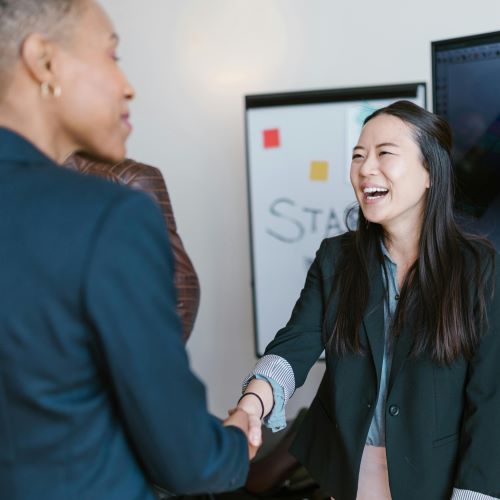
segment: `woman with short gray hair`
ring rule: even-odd
[[[236,488],[245,482],[249,459],[257,450],[247,442],[248,414],[237,409],[224,425],[207,411],[204,386],[189,369],[176,308],[171,249],[160,210],[147,195],[60,167],[61,163],[73,152],[82,152],[97,158],[116,162],[124,159],[126,139],[130,133],[129,104],[135,92],[117,64],[118,38],[107,15],[95,0],[0,0],[0,253],[0,498],[12,500],[153,500],[152,482],[174,493],[214,492]]]

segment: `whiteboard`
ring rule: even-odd
[[[286,324],[304,283],[307,272],[322,239],[345,232],[345,211],[356,202],[349,178],[352,149],[356,144],[364,119],[375,110],[400,99],[406,99],[426,108],[426,83],[415,83],[389,86],[246,96],[246,135],[248,198],[250,222],[254,324],[257,356],[261,355],[278,330]]]

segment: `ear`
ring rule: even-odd
[[[425,171],[426,180],[425,181],[425,188],[428,189],[429,189],[431,184],[430,181],[430,171],[428,163],[426,160],[423,160],[423,164]]]
[[[33,33],[28,36],[23,43],[21,49],[21,60],[32,77],[38,84],[45,82],[52,83],[55,78],[52,69],[53,60],[56,50],[55,44],[40,33]]]

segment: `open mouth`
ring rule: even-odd
[[[369,188],[364,188],[363,191],[365,199],[370,200],[375,200],[380,199],[387,195],[389,190],[381,187],[367,187]]]

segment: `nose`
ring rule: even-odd
[[[134,88],[129,81],[127,77],[123,74],[124,84],[124,96],[127,100],[131,100],[135,98],[135,90]]]
[[[129,82],[127,80],[127,84],[125,90],[125,96],[127,100],[131,100],[135,98],[135,90]]]
[[[370,176],[375,175],[379,173],[379,163],[376,154],[372,153],[368,153],[365,158],[363,162],[361,163],[359,171],[360,175],[365,176]]]

